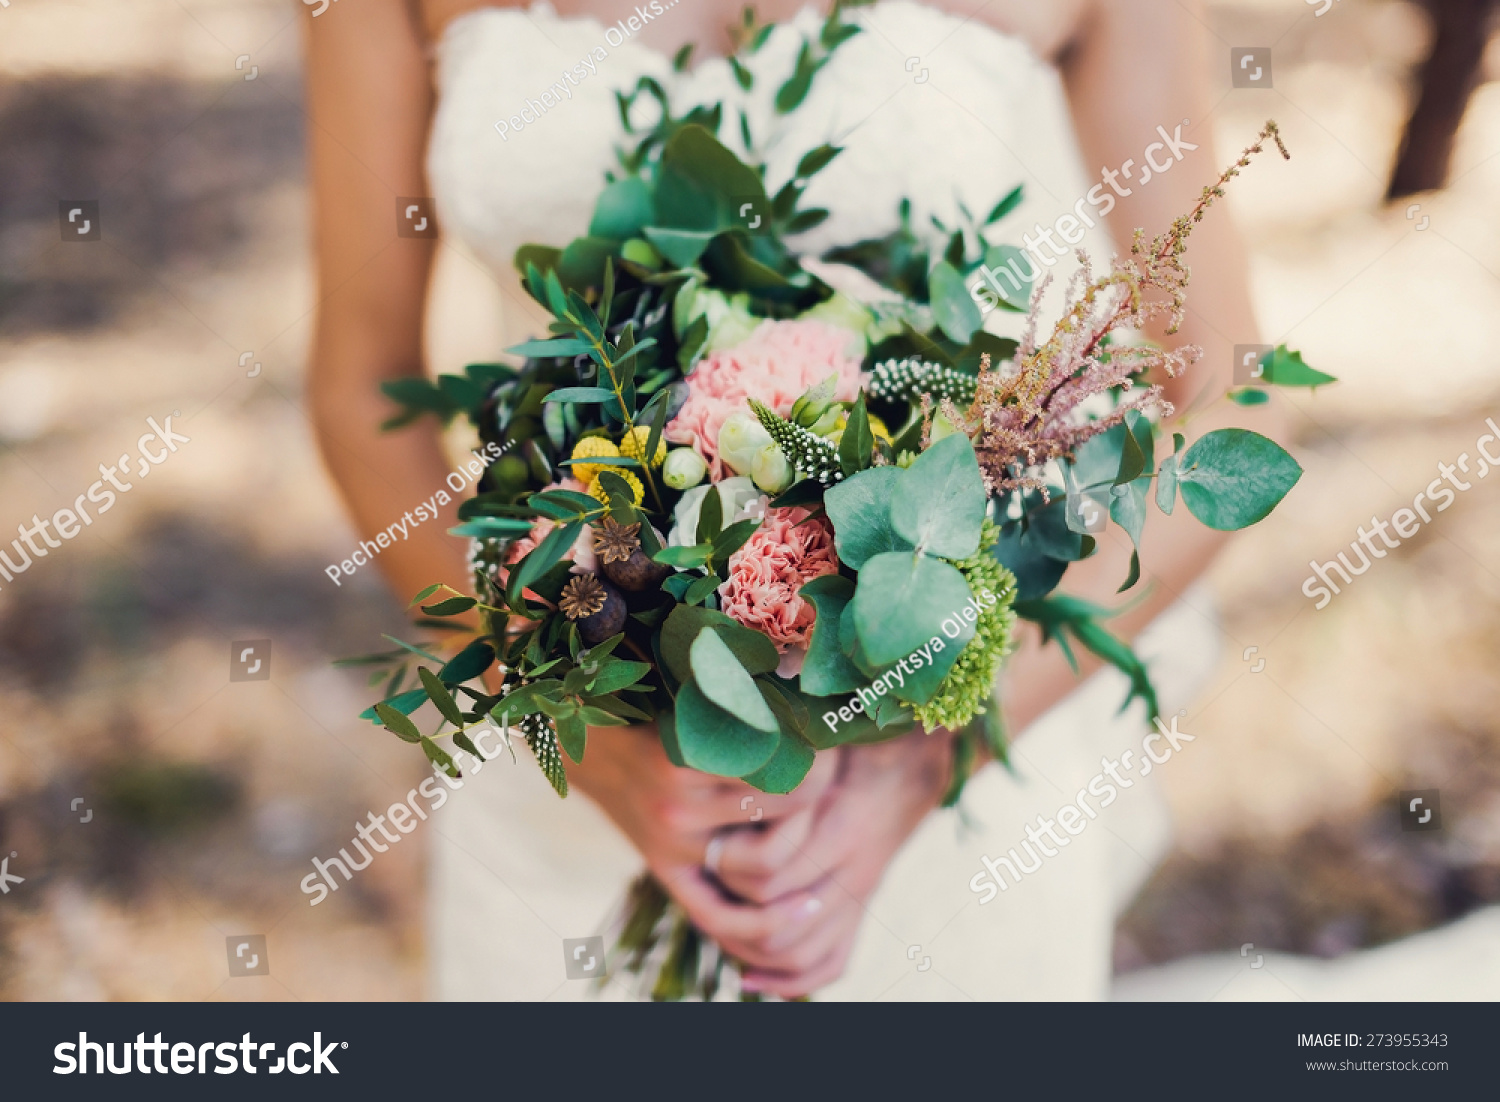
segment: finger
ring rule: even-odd
[[[766,907],[741,904],[726,899],[715,884],[699,868],[681,868],[664,883],[665,888],[682,905],[695,925],[737,958],[773,962],[765,947],[780,935],[795,937],[798,932],[808,929],[823,909],[823,900],[812,893],[797,893]]]
[[[720,882],[733,894],[749,902],[764,903],[774,898],[764,890],[777,874],[798,859],[806,844],[816,822],[815,808],[806,808],[794,813],[765,829],[729,831],[722,835],[720,858],[715,873]],[[788,890],[807,887],[823,876],[822,872],[806,861],[799,861],[799,873],[786,877],[794,886]]]
[[[742,966],[741,982],[743,989],[786,997],[798,997],[809,994],[841,975],[852,948],[862,912],[855,906],[834,915],[806,938],[791,947],[760,962],[745,962]]]
[[[779,841],[731,836],[725,840],[723,859],[747,862],[764,873],[757,878],[747,877],[743,884],[745,897],[764,904],[805,889],[813,883],[826,879],[839,886],[846,880],[845,871],[868,836],[867,824],[872,810],[856,797],[852,798],[842,789],[836,789],[814,809],[810,830],[799,839],[792,829]],[[792,841],[796,843],[792,855],[780,860],[776,859]]]

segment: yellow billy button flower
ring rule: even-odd
[[[637,426],[623,437],[619,446],[619,454],[643,462],[651,431],[648,426]],[[666,457],[668,449],[665,441],[659,437],[656,452],[649,465],[653,469],[661,466]]]
[[[603,468],[617,475],[630,487],[633,497],[633,504],[638,505],[642,503],[644,494],[642,482],[635,474],[624,468]],[[609,496],[596,475],[587,485],[586,492],[607,507],[609,503]]]
[[[599,436],[590,436],[579,440],[569,457],[574,460],[599,457],[606,458],[615,458],[621,454],[619,448],[606,438]],[[573,477],[586,485],[594,481],[600,472],[607,469],[618,471],[622,468],[590,464],[575,464],[570,469]]]

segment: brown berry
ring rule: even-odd
[[[627,617],[627,608],[623,596],[612,586],[600,582],[605,594],[605,600],[598,610],[576,621],[581,638],[586,645],[594,646],[623,630]]]
[[[623,562],[604,562],[601,567],[603,574],[619,589],[629,592],[641,592],[657,588],[671,572],[670,567],[654,562],[642,551],[637,549]]]

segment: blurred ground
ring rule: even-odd
[[[368,700],[362,679],[329,666],[404,624],[399,607],[367,573],[335,589],[322,571],[354,544],[313,448],[299,397],[312,302],[303,192],[296,5],[275,0],[15,0],[0,13],[0,516],[19,520],[65,506],[156,419],[171,413],[191,441],[76,539],[0,589],[0,852],[23,882],[0,900],[0,998],[421,998],[422,834],[389,849],[345,889],[313,909],[297,887],[311,858],[347,846],[355,821],[399,798],[424,772],[404,747],[354,718]],[[1178,822],[1177,848],[1123,920],[1115,955],[1122,970],[1252,941],[1261,947],[1330,956],[1432,927],[1500,897],[1500,680],[1500,491],[1486,478],[1319,612],[1300,591],[1308,559],[1330,560],[1372,516],[1388,517],[1473,444],[1500,403],[1491,321],[1500,311],[1500,83],[1481,87],[1464,122],[1450,188],[1389,211],[1379,204],[1425,29],[1407,4],[1344,0],[1319,19],[1301,2],[1214,3],[1211,24],[1222,45],[1273,44],[1275,89],[1226,93],[1212,116],[1223,160],[1269,115],[1279,120],[1295,159],[1237,180],[1231,208],[1249,238],[1264,340],[1291,342],[1342,384],[1296,399],[1304,483],[1269,521],[1239,539],[1214,573],[1230,644],[1223,670],[1191,712],[1198,743],[1162,773]],[[1440,788],[1444,831],[1403,834],[1395,817],[1397,792]],[[270,975],[227,979],[226,937],[266,934]],[[57,203],[98,198],[104,240],[63,244]],[[271,679],[230,683],[230,642],[270,638]],[[470,321],[436,349],[440,369],[492,350],[492,323]],[[471,278],[447,289],[445,318],[486,294]]]

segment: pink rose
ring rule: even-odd
[[[811,513],[803,508],[769,509],[761,528],[730,558],[728,580],[719,590],[723,611],[736,621],[769,637],[783,656],[792,648],[806,647],[815,617],[815,606],[799,597],[800,587],[809,579],[838,571],[832,528],[824,517],[801,524]]]
[[[717,481],[726,473],[717,452],[718,433],[729,413],[748,410],[747,399],[755,398],[784,416],[805,390],[836,374],[835,398],[851,402],[859,393],[861,359],[850,350],[856,339],[849,331],[817,320],[766,320],[741,345],[707,355],[686,379],[690,397],[663,432],[669,442],[692,446],[710,465],[712,480]]]

